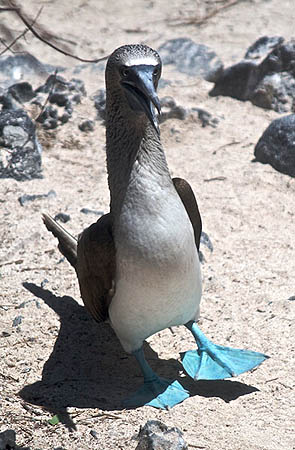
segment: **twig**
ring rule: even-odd
[[[231,0],[226,3],[214,9],[205,16],[202,18],[197,17],[197,16],[185,19],[186,18],[180,19],[172,19],[168,20],[171,22],[174,21],[178,21],[178,23],[174,23],[174,24],[170,23],[171,26],[177,26],[185,24],[188,25],[200,25],[202,24],[216,15],[221,11],[230,7],[233,6],[241,1],[242,0]]]
[[[5,48],[0,54],[0,56],[4,54],[7,51],[11,50],[11,49],[15,44],[17,41],[23,37],[25,37],[26,34],[29,30],[29,28],[27,28],[18,36],[7,46],[5,42],[1,39],[1,43],[5,46]],[[43,9],[43,5],[39,10],[34,20],[32,21],[31,26],[33,26],[39,17]]]
[[[65,55],[73,58],[82,62],[91,63],[95,63],[106,60],[109,57],[107,56],[93,60],[91,59],[85,59],[80,57],[76,55],[74,55],[58,47],[54,44],[50,42],[38,33],[34,27],[30,24],[28,20],[22,13],[20,8],[16,6],[8,8],[9,11],[14,11],[21,20],[31,32],[31,33],[41,41],[50,47],[59,52]],[[8,10],[7,9],[4,8],[4,10]],[[12,3],[11,0],[10,3]]]
[[[0,263],[0,267],[1,267],[14,264],[19,264],[23,263],[24,260],[22,259],[18,259],[16,260],[10,261],[2,263]]]
[[[127,419],[123,417],[118,415],[119,416],[109,413],[99,413],[89,417],[83,418],[76,420],[77,423],[91,420],[95,418],[101,418],[118,419],[128,422],[128,420]]]
[[[211,178],[202,180],[205,182],[218,181],[223,181],[227,179],[226,177],[222,176],[218,176]]]
[[[275,381],[279,379],[279,377],[276,377],[265,381],[265,383],[267,383]]]
[[[49,99],[52,93],[56,83],[57,69],[56,69],[54,73],[54,76],[52,84],[48,93],[48,95],[45,101],[42,106],[40,111],[38,115],[34,120],[34,122],[38,121],[39,118],[44,111],[45,108],[49,101]]]

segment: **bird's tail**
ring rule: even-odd
[[[42,217],[43,221],[48,231],[49,231],[57,238],[59,243],[58,247],[60,251],[66,258],[71,265],[76,269],[77,259],[77,239],[70,234],[49,215],[43,212]]]

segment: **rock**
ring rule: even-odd
[[[295,97],[295,41],[294,39],[284,44],[277,46],[265,59],[260,65],[260,67],[263,77],[254,90],[251,100],[255,105],[269,109],[273,109],[278,112],[282,112],[295,111],[294,99]]]
[[[0,433],[0,450],[11,450],[15,449],[16,445],[16,433],[15,431],[11,429],[8,429]]]
[[[195,112],[197,112],[198,116],[198,117],[201,122],[202,127],[210,126],[214,128],[216,128],[219,122],[219,118],[215,117],[209,112],[201,108],[197,108],[195,107],[190,111]]]
[[[94,122],[95,121],[87,119],[89,120],[85,120],[79,124],[79,129],[84,132],[94,131]]]
[[[295,78],[287,72],[283,72],[279,73],[273,73],[264,77],[254,90],[250,101],[257,106],[267,109],[272,109],[280,113],[282,113],[295,110],[295,104],[294,100],[295,96]]]
[[[211,251],[209,252],[213,252],[213,245],[208,235],[208,234],[203,231],[201,233],[200,243],[205,246]]]
[[[22,82],[14,84],[13,85],[9,87],[8,91],[16,101],[17,101],[21,104],[25,102],[27,102],[31,100],[36,96],[35,92],[34,92],[31,84],[27,82]]]
[[[47,74],[56,70],[56,67],[50,65],[44,64],[32,55],[28,53],[18,54],[8,56],[4,56],[0,57],[0,72],[8,78],[8,86],[15,83],[15,81],[18,81],[32,75],[43,76]],[[64,68],[60,67],[58,68],[60,71]]]
[[[245,59],[259,59],[263,57],[263,58],[275,48],[284,42],[284,38],[280,36],[274,36],[270,37],[266,36],[262,36],[251,45],[248,49],[245,55]]]
[[[258,64],[252,61],[243,61],[225,69],[218,79],[216,80],[215,85],[209,93],[210,96],[216,96],[220,95],[225,96],[229,96],[241,100],[246,100],[250,99],[256,86],[261,79],[261,72]]]
[[[58,92],[53,92],[49,97],[49,102],[53,104],[55,104],[61,107],[65,107],[65,106],[67,103],[68,99],[66,94]]]
[[[59,119],[62,124],[63,124],[68,122],[71,116],[71,114],[70,114],[66,111],[64,112],[63,113],[60,117],[59,115]]]
[[[241,100],[249,100],[256,105],[268,109],[272,109],[279,112],[295,111],[295,39],[285,43],[283,37],[270,37],[264,36],[256,41],[246,52],[246,59],[228,68],[226,68],[216,81],[214,87],[208,94],[214,96],[220,95],[229,96]],[[261,62],[257,59],[265,56]]]
[[[295,178],[295,113],[275,120],[271,123],[260,138],[255,148],[254,153],[256,160],[264,164],[269,164],[278,171]]]
[[[41,123],[45,129],[53,129],[60,125],[64,124],[68,122],[73,113],[73,106],[81,102],[81,97],[87,95],[83,81],[75,78],[73,78],[69,81],[58,75],[50,75],[46,80],[45,84],[36,89],[37,98],[32,101],[41,107],[46,104],[47,97],[51,105],[46,106],[38,118],[37,121]],[[51,106],[56,104],[56,107]],[[61,111],[60,108],[64,108]]]
[[[13,320],[12,326],[15,327],[19,326],[22,323],[23,317],[22,315],[18,315],[20,316],[16,316]]]
[[[56,129],[58,125],[58,123],[57,119],[51,118],[46,119],[43,123],[43,128],[47,130],[52,129]]]
[[[52,93],[50,94],[59,93],[70,94],[72,95],[78,93],[83,94],[81,95],[86,96],[86,91],[85,86],[83,81],[79,79],[73,78],[69,81],[68,81],[63,77],[59,75],[54,75],[49,76],[46,81],[45,84],[36,89],[35,93]]]
[[[92,214],[96,215],[101,216],[105,213],[104,212],[99,210],[94,210],[86,208],[82,208],[80,211],[81,213],[86,214]]]
[[[1,336],[3,337],[7,337],[11,336],[11,333],[6,331],[2,331]],[[0,442],[1,444],[1,439]],[[0,448],[1,450],[1,446]]]
[[[93,95],[92,99],[94,100],[94,105],[97,110],[99,119],[104,120],[105,120],[106,116],[105,108],[106,104],[106,93],[105,89],[100,89],[97,93]]]
[[[0,95],[0,104],[2,104],[2,111],[6,110],[10,110],[12,109],[16,110],[21,108],[21,106],[19,102],[14,99],[14,98],[9,92],[5,91]]]
[[[90,430],[90,434],[93,438],[98,439],[98,435],[97,431],[93,430]]]
[[[13,178],[19,181],[29,180],[35,178],[41,178],[41,158],[42,148],[35,134],[35,126],[25,111],[20,109],[16,110],[2,110],[0,113],[0,178]]]
[[[35,195],[25,194],[19,197],[18,200],[20,202],[21,206],[24,206],[26,202],[34,201],[37,199],[51,198],[55,198],[56,197],[56,193],[54,190],[50,190],[47,194],[37,194]]]
[[[187,450],[188,447],[183,438],[182,432],[176,427],[168,427],[163,423],[157,420],[149,420],[140,430],[137,437],[138,441],[139,441],[136,450]]]
[[[208,81],[214,82],[220,75],[223,69],[223,64],[214,51],[208,47],[202,44],[198,44],[188,38],[175,38],[167,41],[158,48],[163,64],[167,65],[172,64],[181,72],[193,76],[198,76],[203,78]]]
[[[61,213],[56,214],[54,218],[54,220],[59,221],[63,223],[68,223],[66,222],[70,221],[70,215],[61,212]]]

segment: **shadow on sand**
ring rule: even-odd
[[[122,410],[121,401],[136,391],[142,382],[141,372],[133,356],[127,354],[123,351],[119,342],[110,326],[105,323],[98,324],[88,315],[87,311],[70,296],[57,297],[51,292],[31,283],[24,283],[24,287],[54,310],[60,319],[60,330],[50,357],[44,365],[41,380],[25,387],[20,391],[20,395],[24,400],[36,405],[42,406],[53,414],[58,414],[61,421],[69,428],[76,429],[67,411],[67,407],[90,408],[97,408],[105,410]],[[258,390],[254,387],[236,381],[199,381],[195,383],[188,377],[182,378],[178,377],[178,371],[183,368],[180,363],[173,359],[162,361],[146,342],[143,349],[147,359],[157,374],[169,379],[178,379],[184,388],[188,389],[191,396],[218,397],[227,402]]]

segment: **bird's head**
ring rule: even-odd
[[[155,107],[160,115],[161,110],[159,99],[156,92],[161,73],[162,66],[160,57],[156,51],[145,45],[137,44],[139,45],[125,45],[115,50],[109,57],[106,68],[106,85],[107,89],[114,89],[118,92],[119,88],[124,94],[128,105],[131,110],[137,114],[145,114],[158,133],[159,131],[158,121],[155,111]]]

